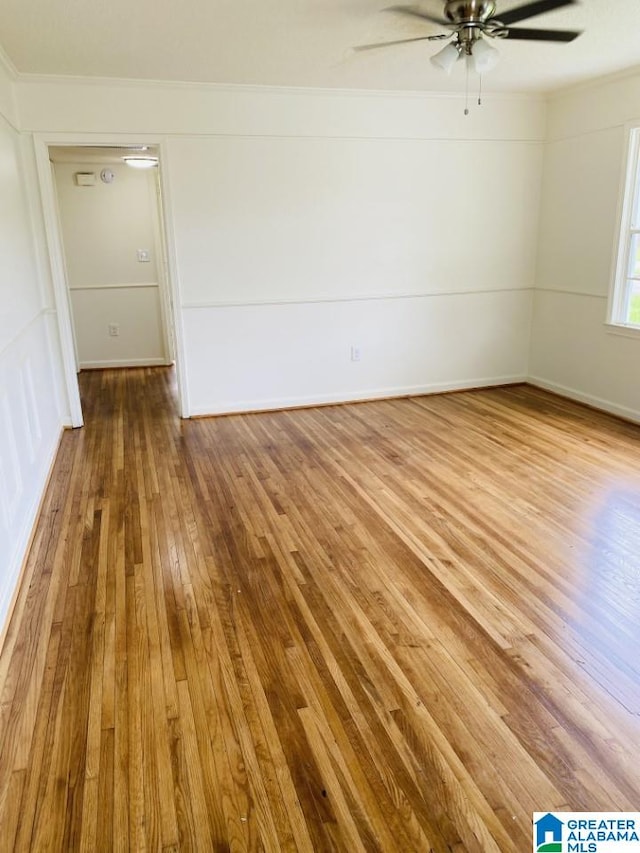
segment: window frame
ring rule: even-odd
[[[618,226],[615,258],[608,302],[607,323],[611,331],[633,336],[640,335],[640,323],[630,323],[625,319],[628,313],[629,281],[640,281],[640,275],[630,276],[630,254],[634,235],[640,236],[640,221],[634,228],[633,215],[637,200],[640,208],[640,121],[627,124],[625,133],[626,153],[623,166],[618,215]]]

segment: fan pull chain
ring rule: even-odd
[[[466,75],[465,92],[465,104],[464,115],[467,116],[469,115],[468,101],[469,99],[469,64],[468,57],[466,57],[465,66]]]
[[[478,102],[478,106],[482,106],[482,76],[480,73],[479,78],[479,85]]]

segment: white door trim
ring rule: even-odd
[[[36,163],[41,196],[43,216],[53,284],[56,315],[59,333],[65,383],[72,427],[80,427],[84,424],[78,385],[73,328],[67,286],[65,265],[57,212],[56,199],[47,144],[34,136],[34,144]]]
[[[79,391],[73,329],[69,299],[62,239],[57,213],[55,189],[50,165],[48,149],[50,145],[71,146],[93,145],[116,146],[144,144],[156,146],[159,152],[160,179],[162,190],[161,223],[164,233],[164,244],[168,277],[169,307],[168,318],[173,330],[180,415],[185,418],[190,416],[185,367],[184,346],[175,249],[171,209],[171,198],[167,170],[168,158],[164,139],[141,134],[123,136],[84,134],[54,133],[49,134],[35,133],[34,138],[34,147],[53,285],[55,304],[61,346],[65,383],[69,402],[72,427],[80,427],[84,424]]]

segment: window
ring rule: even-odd
[[[610,314],[609,319],[612,324],[640,328],[640,127],[630,130],[627,168],[615,278],[610,303]]]

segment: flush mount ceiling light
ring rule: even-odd
[[[140,169],[147,169],[155,167],[158,165],[158,160],[156,157],[146,156],[124,156],[123,160],[129,167]]]
[[[514,23],[568,6],[577,5],[577,0],[535,0],[496,16],[497,5],[496,0],[445,0],[442,16],[433,15],[417,6],[392,6],[386,11],[393,11],[445,27],[449,32],[381,43],[361,45],[354,49],[359,51],[415,42],[453,39],[445,47],[431,58],[432,64],[449,74],[458,60],[465,57],[467,70],[472,70],[481,75],[495,67],[499,59],[499,52],[487,42],[487,38],[534,41],[571,42],[580,35],[580,31],[554,30],[512,27]]]

